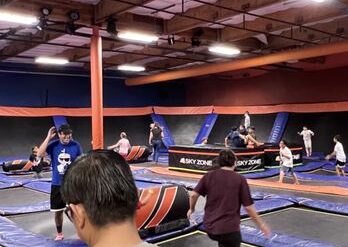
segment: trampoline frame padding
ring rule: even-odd
[[[343,239],[344,235],[342,231],[346,227],[341,223],[344,222],[348,222],[348,216],[300,208],[291,207],[286,209],[268,213],[267,213],[260,216],[270,223],[271,228],[273,224],[275,240],[275,242],[288,240],[289,242],[294,241],[292,246],[341,246],[345,240]],[[242,225],[248,232],[248,228],[254,228],[254,224],[252,223],[250,218],[242,220]],[[291,236],[295,236],[298,238],[298,242],[288,239],[287,238],[294,238]],[[319,215],[328,217],[327,219],[323,218],[319,218]],[[336,221],[339,218],[343,218],[342,222]],[[324,221],[327,224],[325,230],[323,225]],[[305,241],[307,245],[301,244],[301,241]],[[307,213],[308,215],[308,219],[304,218]],[[327,231],[329,232],[325,235],[323,234]],[[306,229],[305,221],[308,227]],[[316,221],[320,220],[320,224]],[[321,229],[317,226],[321,225]],[[337,237],[340,236],[341,240]],[[336,225],[329,225],[334,224]]]

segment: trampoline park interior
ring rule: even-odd
[[[33,171],[17,168],[27,163],[32,146],[41,144],[50,127],[68,123],[72,126],[74,139],[81,143],[84,151],[106,147],[115,143],[122,131],[126,132],[132,147],[127,157],[138,189],[154,188],[159,191],[175,186],[184,191],[192,190],[204,173],[211,169],[212,161],[224,147],[224,140],[233,125],[239,125],[246,111],[250,112],[252,126],[256,127],[257,139],[266,145],[251,149],[235,149],[239,162],[237,168],[247,179],[257,211],[272,229],[272,236],[267,240],[242,209],[241,232],[244,246],[348,246],[348,177],[337,176],[335,172],[335,160],[326,160],[325,156],[334,150],[333,136],[342,135],[344,148],[348,149],[348,35],[348,0],[98,0],[2,0],[0,4],[0,205],[0,246],[86,246],[78,238],[72,224],[65,218],[64,225],[65,241],[54,242],[55,226],[49,203],[51,176],[50,166],[46,168],[41,178],[35,178]],[[204,232],[203,219],[205,198],[200,198],[193,219],[189,224],[164,227],[166,217],[150,231],[145,223],[139,225],[139,230],[146,241],[163,246],[218,246]],[[278,144],[283,138],[289,142],[294,154],[295,170],[301,185],[294,185],[287,176],[283,184],[277,183],[279,177]],[[153,163],[149,141],[149,124],[157,121],[163,129],[164,135],[159,162]],[[312,157],[305,156],[302,137],[298,133],[305,126],[314,131]],[[188,209],[188,199],[184,196],[178,200]],[[186,212],[180,215],[176,212],[177,221],[185,218]],[[204,138],[208,138],[208,144],[201,145]]]

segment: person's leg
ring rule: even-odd
[[[294,181],[295,184],[299,185],[300,184],[298,179],[297,176],[293,170],[292,169],[292,174]]]
[[[284,176],[284,172],[282,166],[280,169],[279,182],[278,180],[279,183],[283,183]]]
[[[157,163],[158,161],[159,152],[158,154],[159,151],[159,144],[157,140],[153,142],[155,143],[153,145],[154,149],[154,153],[153,160]]]
[[[63,240],[64,238],[62,230],[63,226],[63,212],[66,206],[66,204],[62,199],[60,192],[60,186],[52,185],[51,188],[51,211],[55,212],[55,217],[54,217],[56,229],[57,231],[57,235],[55,239],[56,241]]]
[[[338,166],[336,166],[336,172],[337,176],[340,176],[340,170]]]
[[[57,234],[62,234],[63,220],[63,211],[59,211],[55,212],[55,223],[57,231]]]

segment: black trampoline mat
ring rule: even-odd
[[[347,236],[348,222],[348,216],[345,216],[298,208],[291,208],[267,214],[261,216],[269,225],[274,233],[284,234],[297,237],[301,239],[307,239],[317,241],[317,242],[328,243],[340,246],[348,246]],[[241,221],[243,225],[255,226],[251,219]]]
[[[9,176],[12,178],[21,179],[35,179],[37,178],[37,174],[33,172],[30,172],[30,173],[23,175],[13,175]],[[42,172],[39,174],[43,177],[41,178],[52,178],[52,172],[50,171],[46,171],[48,172]]]
[[[217,242],[212,240],[203,232],[199,231],[195,231],[195,232],[187,234],[171,239],[164,241],[160,243],[157,243],[158,246],[162,247],[212,247],[216,247],[218,246]],[[240,246],[245,247],[252,246],[254,245],[243,244]]]
[[[40,202],[49,200],[50,199],[50,195],[49,194],[36,191],[22,187],[18,187],[20,188],[13,188],[0,190],[0,207],[3,206],[16,206],[29,205]]]
[[[14,222],[20,227],[27,231],[42,235],[53,239],[56,235],[56,230],[54,220],[54,212],[42,212],[38,213],[34,213],[12,216],[8,216],[7,218]],[[73,225],[64,214],[63,231],[65,239],[77,239],[76,231]]]

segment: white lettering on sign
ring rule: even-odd
[[[253,159],[249,160],[239,160],[237,161],[237,165],[238,167],[243,166],[257,165],[261,165],[262,163],[262,159]]]
[[[208,166],[212,166],[213,164],[212,160],[208,160],[194,159],[185,158],[181,158],[180,161],[181,164],[190,165]]]

